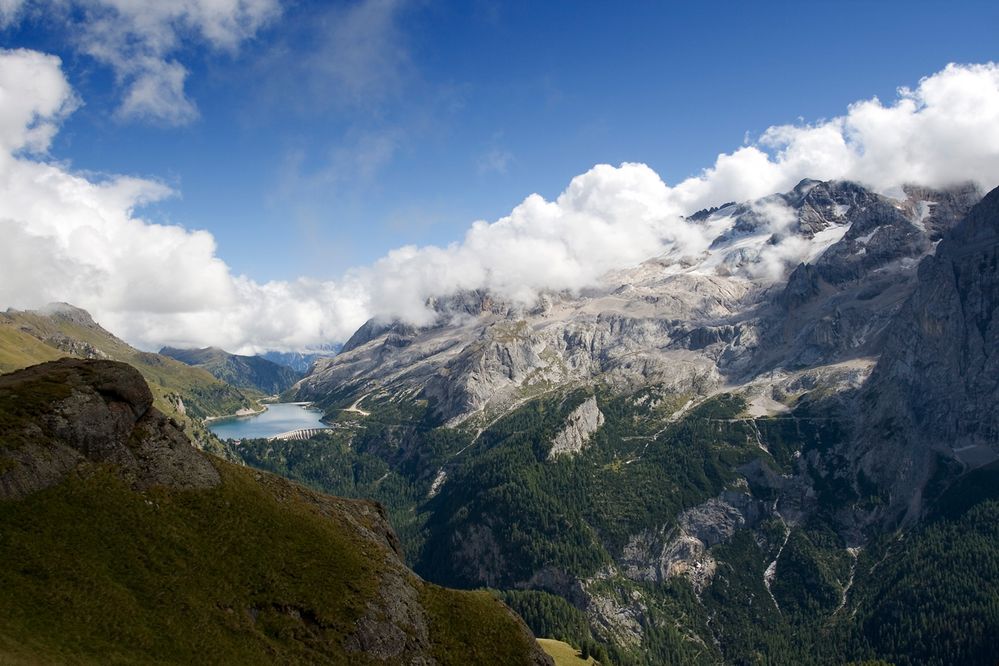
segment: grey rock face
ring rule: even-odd
[[[427,620],[419,600],[419,595],[408,576],[396,568],[388,568],[383,575],[378,599],[368,604],[367,614],[357,622],[357,630],[347,638],[346,646],[347,650],[367,657],[392,663],[404,663],[425,665],[429,666],[438,662],[428,655],[431,651]],[[412,660],[406,660],[407,654]]]
[[[588,617],[592,625],[601,635],[611,637],[614,642],[627,647],[635,648],[640,645],[644,634],[642,626],[645,614],[643,609],[639,604],[619,601],[605,595],[595,595],[591,599],[586,611]]]
[[[909,520],[918,517],[922,502],[922,492],[941,458],[954,460],[966,470],[999,459],[999,320],[999,190],[994,190],[940,243],[936,255],[925,260],[920,267],[917,286],[888,331],[883,353],[859,400],[864,415],[859,442],[853,454],[863,475],[890,491],[883,518]]]
[[[812,368],[879,353],[884,329],[915,284],[916,267],[942,231],[952,227],[978,196],[973,186],[940,191],[909,187],[907,199],[891,199],[849,182],[803,181],[791,192],[747,204],[730,204],[697,217],[696,223],[711,229],[724,227],[704,256],[653,258],[639,266],[606,275],[602,286],[579,293],[545,293],[535,306],[518,306],[479,290],[434,298],[429,304],[438,314],[437,324],[423,329],[372,321],[362,326],[337,358],[321,361],[298,386],[298,398],[321,403],[336,394],[344,401],[376,389],[428,398],[443,421],[455,425],[480,412],[500,413],[519,405],[525,398],[556,387],[585,384],[597,380],[621,391],[658,383],[681,392],[708,392],[720,384],[739,385],[771,370]],[[784,276],[762,275],[758,262],[767,249],[791,236],[816,246],[813,257]],[[767,211],[776,208],[788,219],[775,226]]]
[[[554,437],[548,456],[548,460],[554,460],[561,456],[571,456],[583,450],[590,438],[604,423],[604,417],[597,404],[596,398],[591,396],[569,414],[564,428]]]
[[[755,526],[766,511],[763,505],[745,493],[727,492],[679,514],[676,527],[645,531],[632,537],[626,545],[619,562],[623,575],[635,581],[660,583],[674,576],[685,576],[698,593],[706,587],[714,577],[716,562],[708,551],[712,546],[729,541],[739,528]]]
[[[932,252],[940,233],[955,226],[980,198],[975,186],[966,185],[943,190],[908,187],[908,199],[901,201],[868,192],[855,185],[844,183],[815,185],[815,190],[834,190],[839,201],[852,201],[845,215],[850,225],[841,239],[832,245],[811,263],[800,264],[789,275],[786,284],[770,297],[774,309],[761,311],[760,338],[764,341],[749,358],[741,358],[732,368],[751,375],[776,367],[794,369],[815,366],[862,356],[875,357],[881,352],[885,330],[916,283],[916,271],[920,260]]]
[[[164,485],[180,488],[202,488],[217,485],[220,481],[218,473],[207,457],[195,450],[179,425],[152,407],[153,397],[142,376],[130,366],[118,362],[71,359],[67,358],[35,366],[0,377],[0,412],[4,413],[0,434],[0,454],[9,460],[0,478],[0,498],[17,498],[57,483],[81,463],[110,463],[137,488]]]

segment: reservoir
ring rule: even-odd
[[[294,430],[310,428],[325,428],[327,424],[321,423],[322,412],[308,407],[307,403],[275,403],[267,405],[266,411],[257,415],[220,420],[209,423],[207,427],[217,436],[222,439],[233,439],[266,438]]]

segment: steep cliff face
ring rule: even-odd
[[[554,460],[561,456],[571,456],[582,451],[592,436],[605,422],[604,416],[598,407],[596,399],[591,396],[569,414],[565,426],[555,437],[552,441],[547,460]]]
[[[0,377],[0,608],[0,663],[120,663],[453,664],[552,664],[519,618],[487,592],[457,592],[426,583],[404,566],[400,544],[378,503],[325,496],[274,476],[231,465],[194,449],[180,426],[153,407],[153,396],[139,373],[128,364],[65,358]]]
[[[941,242],[935,255],[920,265],[918,285],[889,329],[882,356],[861,396],[863,419],[856,455],[863,475],[888,491],[884,517],[910,519],[919,516],[925,488],[935,474],[948,476],[942,466],[952,465],[966,471],[999,459],[999,254],[999,189],[993,191]]]

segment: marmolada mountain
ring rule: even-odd
[[[215,349],[139,352],[98,325],[88,314],[66,303],[0,314],[0,423],[0,663],[397,664],[622,664],[994,664],[999,657],[999,189],[985,194],[972,184],[936,189],[912,185],[890,198],[854,182],[803,180],[791,191],[700,211],[685,220],[714,239],[703,253],[654,256],[580,291],[545,291],[529,305],[483,290],[441,294],[429,302],[437,319],[423,327],[392,319],[367,321],[337,353],[291,367]],[[205,426],[208,417],[256,412],[271,393],[321,409],[322,426],[287,437],[219,439]]]

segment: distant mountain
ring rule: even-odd
[[[290,368],[257,356],[247,356],[231,354],[221,349],[210,347],[198,349],[182,349],[163,347],[159,353],[189,365],[202,368],[224,382],[240,388],[256,390],[268,395],[279,394],[288,389],[304,375]]]
[[[260,355],[261,357],[278,364],[291,368],[303,376],[309,372],[316,361],[322,358],[331,358],[338,353],[343,345],[326,345],[319,349],[311,352],[283,352],[271,351]]]
[[[199,442],[212,445],[216,443],[200,423],[205,417],[226,415],[253,408],[254,403],[234,387],[217,379],[204,370],[192,367],[163,355],[139,351],[99,326],[86,311],[64,303],[55,303],[36,311],[21,311],[10,309],[0,314],[0,372],[6,372],[66,356],[91,359],[107,359],[125,362],[139,370],[152,387],[156,406],[162,411],[190,423],[191,433]]]
[[[128,365],[110,361],[62,359],[0,376],[0,638],[0,662],[7,664],[65,663],[374,664],[471,664],[552,665],[522,621],[487,591],[461,592],[426,583],[404,566],[399,543],[378,504],[323,495],[287,481],[215,459],[193,448],[179,425],[153,406],[153,396],[141,375]]]

